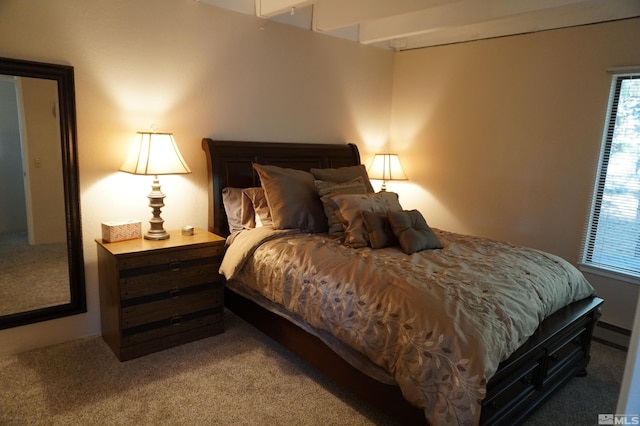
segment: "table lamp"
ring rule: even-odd
[[[137,132],[139,136],[138,141],[132,148],[119,170],[129,173],[141,175],[155,175],[152,185],[152,192],[148,195],[149,205],[153,211],[153,216],[150,220],[150,228],[144,236],[145,239],[154,240],[161,240],[168,239],[170,235],[163,227],[163,220],[160,215],[164,202],[165,195],[161,192],[158,175],[179,174],[191,173],[176,144],[172,133]]]
[[[382,184],[381,191],[386,191],[386,181],[393,180],[408,180],[408,179],[403,170],[397,154],[383,153],[375,154],[372,162],[368,170],[368,175],[370,179],[383,180]]]

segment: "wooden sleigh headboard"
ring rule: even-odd
[[[316,144],[260,142],[217,141],[205,137],[202,141],[202,147],[206,154],[207,158],[209,201],[209,230],[221,236],[227,236],[229,232],[227,220],[222,199],[222,189],[226,187],[244,188],[260,186],[260,182],[257,174],[252,167],[253,163],[271,165],[308,171],[312,168],[335,168],[360,164],[360,156],[357,146],[353,144]]]

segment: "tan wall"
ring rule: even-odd
[[[254,140],[320,142],[355,142],[365,154],[369,143],[388,139],[393,71],[393,53],[322,35],[232,12],[190,0],[3,0],[0,4],[0,56],[73,65],[75,69],[82,213],[89,313],[0,332],[0,353],[9,353],[100,332],[95,237],[99,236],[102,221],[137,218],[145,223],[152,214],[147,206],[151,179],[116,172],[137,132],[157,123],[159,130],[173,132],[183,155],[192,170],[192,175],[161,177],[161,185],[166,196],[163,216],[167,230],[185,225],[207,226],[206,164],[200,144],[203,137],[231,140]]]
[[[598,159],[610,84],[607,68],[640,64],[640,50],[634,40],[640,40],[640,19],[630,20],[403,52],[396,55],[392,114],[391,145],[400,155],[411,182],[401,195],[404,206],[420,209],[431,225],[455,231],[507,240],[545,250],[577,263]],[[631,328],[636,297],[631,296],[629,306],[611,305],[605,308],[614,324]],[[626,291],[637,292],[637,287],[620,284]]]

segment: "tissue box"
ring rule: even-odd
[[[114,242],[133,239],[141,238],[141,220],[131,220],[112,222],[106,222],[102,223],[102,238],[104,242]]]

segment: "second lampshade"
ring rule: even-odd
[[[386,181],[393,180],[408,180],[408,179],[403,170],[397,154],[383,153],[375,154],[371,165],[368,170],[368,175],[370,179],[383,180],[382,184],[381,191],[386,191]]]

